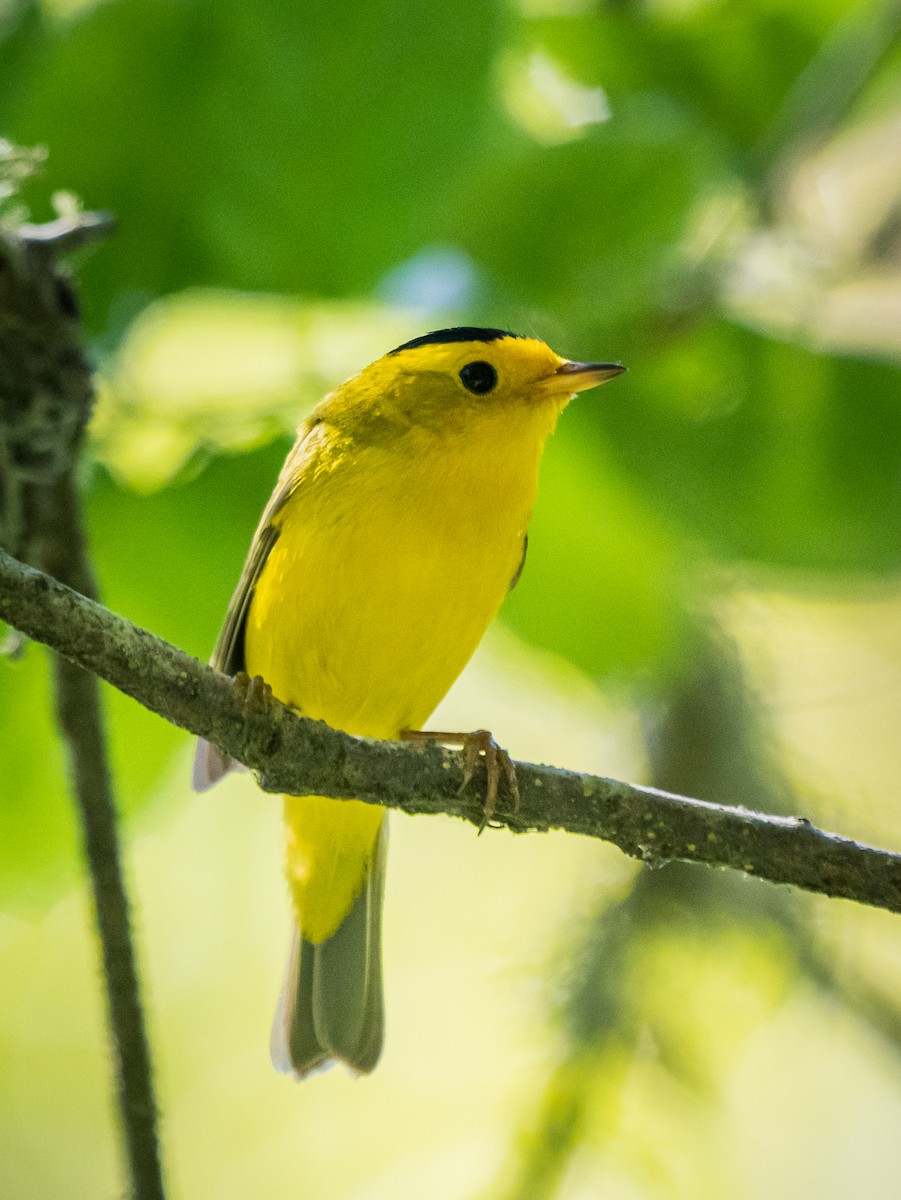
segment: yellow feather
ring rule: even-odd
[[[332,936],[353,903],[374,848],[375,839],[384,816],[383,809],[355,801],[340,802],[317,796],[296,797],[286,796],[284,800],[286,873],[297,923],[307,941],[318,945]]]

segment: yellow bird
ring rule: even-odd
[[[571,396],[622,373],[621,365],[565,361],[542,342],[496,329],[459,327],[418,336],[377,360],[325,398],[302,425],[255,535],[211,662],[224,673],[260,676],[283,703],[353,735],[395,739],[421,728],[467,662],[522,568],[542,449]],[[271,1042],[274,1065],[300,1078],[337,1060],[362,1073],[372,1071],[382,1050],[384,1026],[380,942],[386,836],[385,811],[365,803],[312,796],[285,796],[286,870],[296,928]],[[195,757],[194,786],[204,790],[237,764],[203,741]]]

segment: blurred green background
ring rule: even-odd
[[[525,577],[435,721],[448,728],[490,727],[514,755],[658,784],[711,799],[800,813],[865,840],[901,847],[897,785],[901,713],[901,3],[833,0],[451,0],[439,5],[310,0],[0,0],[0,135],[49,155],[0,216],[47,218],[60,190],[117,214],[119,236],[76,263],[101,393],[83,480],[103,596],[115,609],[206,658],[253,529],[297,421],[327,388],[401,341],[448,323],[489,324],[540,336],[569,357],[623,360],[630,374],[568,410],[546,457]],[[639,868],[610,847],[564,836],[482,836],[450,820],[393,818],[386,923],[388,1043],[376,1075],[356,1083],[337,1071],[298,1086],[271,1071],[266,1041],[288,937],[276,802],[237,777],[202,798],[188,791],[188,739],[117,695],[106,697],[123,808],[173,1200],[406,1200],[692,1200],[897,1198],[901,1157],[901,929],[898,919],[698,867]],[[98,968],[73,821],[50,719],[44,654],[36,648],[0,667],[0,1194],[13,1200],[121,1194]]]

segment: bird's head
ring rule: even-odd
[[[526,424],[545,427],[549,433],[560,412],[577,392],[596,387],[626,370],[618,364],[574,362],[560,357],[542,341],[491,328],[457,327],[436,331],[411,340],[378,359],[338,391],[345,413],[351,404],[360,412],[360,406],[394,423],[445,433],[456,430],[473,432],[483,426]]]

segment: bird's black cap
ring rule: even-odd
[[[409,341],[388,353],[393,354],[427,345],[460,342],[482,342],[486,343],[505,338],[518,338],[519,335],[501,329],[463,326],[465,327],[454,327],[435,331],[422,335]]]

